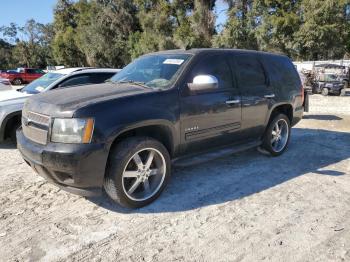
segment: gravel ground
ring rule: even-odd
[[[86,199],[61,191],[38,176],[23,162],[17,150],[9,144],[0,145],[0,261],[7,261],[258,261],[350,261],[350,97],[324,97],[315,94],[311,99],[311,111],[293,131],[289,150],[280,158],[270,158],[252,150],[197,166],[175,170],[169,187],[155,203],[143,209],[131,211],[119,208],[105,198]]]

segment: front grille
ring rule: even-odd
[[[48,116],[37,113],[36,113],[29,111],[24,111],[23,114],[24,117],[28,119],[32,122],[37,124],[45,126],[49,126],[50,122],[50,117]]]
[[[33,112],[27,111],[24,110],[22,116],[22,126],[24,135],[29,139],[35,142],[43,145],[47,144],[50,124],[51,121],[49,116],[44,115]]]

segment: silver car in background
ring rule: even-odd
[[[41,77],[19,90],[14,90],[0,91],[0,143],[9,138],[15,142],[15,131],[21,124],[21,115],[23,106],[26,99],[30,96],[44,92],[60,88],[65,88],[83,85],[103,83],[121,70],[117,69],[105,69],[83,68],[68,68],[47,73]]]

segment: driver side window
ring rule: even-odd
[[[210,75],[214,76],[218,79],[219,85],[219,89],[226,89],[234,87],[232,79],[232,75],[230,67],[224,55],[212,54],[214,55],[209,55],[201,59],[193,68],[188,79],[188,83],[192,83],[195,76],[202,75]]]

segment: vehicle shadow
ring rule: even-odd
[[[333,115],[304,115],[303,118],[304,119],[321,120],[329,121],[332,120],[342,120],[343,118]]]
[[[275,158],[263,155],[254,150],[190,167],[174,169],[171,182],[160,198],[150,205],[140,209],[133,210],[122,208],[115,204],[105,196],[89,200],[104,208],[115,212],[128,213],[153,213],[185,211],[223,203],[244,198],[274,187],[297,177],[312,173],[311,175],[341,176],[346,173],[327,169],[328,166],[350,158],[350,133],[313,129],[294,128],[292,132],[291,142],[288,149],[282,156]],[[341,142],[342,146],[338,147]]]

